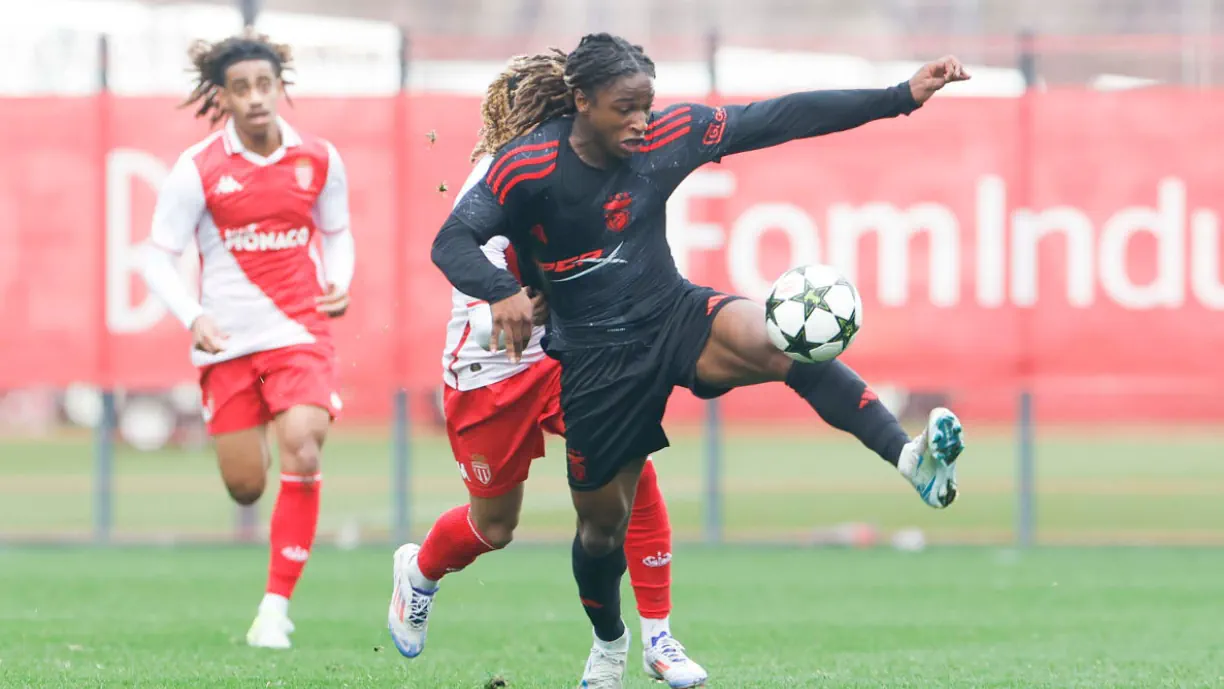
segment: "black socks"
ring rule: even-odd
[[[885,407],[857,374],[838,360],[814,364],[795,363],[788,373],[785,383],[804,398],[825,422],[836,428],[853,434],[866,446],[891,464],[897,465],[901,449],[910,439],[893,414]]]
[[[574,577],[578,585],[579,594],[586,613],[592,624],[597,638],[607,642],[618,640],[624,635],[625,629],[621,616],[620,591],[621,579],[627,568],[627,562],[623,546],[602,557],[594,557],[586,553],[582,546],[580,536],[576,534],[572,549],[572,564]]]

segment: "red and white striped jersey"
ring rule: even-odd
[[[282,146],[266,158],[246,149],[231,123],[185,151],[176,162],[158,196],[149,243],[178,256],[195,239],[200,252],[200,306],[229,337],[222,352],[212,355],[193,349],[192,360],[197,367],[285,346],[330,341],[328,318],[316,310],[315,298],[325,293],[325,271],[315,233],[346,233],[350,223],[346,173],[336,148],[321,138],[303,137],[281,120]]]
[[[442,359],[445,383],[451,387],[463,391],[481,388],[513,376],[546,357],[540,343],[544,330],[543,326],[535,328],[529,345],[518,364],[512,363],[505,352],[491,352],[473,342],[470,315],[471,308],[484,303],[452,288],[452,313],[447,328],[447,339]],[[517,275],[517,267],[512,246],[507,238],[499,236],[492,239],[481,248],[488,259],[497,267],[509,270]],[[478,161],[456,197],[455,204],[488,172],[492,158],[487,156]]]

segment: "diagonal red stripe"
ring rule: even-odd
[[[691,131],[691,127],[686,126],[673,132],[661,139],[652,142],[642,148],[643,153],[659,149],[677,140],[686,135]]]
[[[660,117],[652,122],[648,126],[648,130],[659,126],[675,118],[690,112],[691,108],[688,106],[682,106]]]
[[[517,154],[531,152],[556,147],[558,142],[554,140],[530,145],[522,145],[509,150],[504,155],[499,158],[491,168],[486,178],[486,182],[490,184],[506,161],[510,159]]]
[[[524,181],[540,179],[552,173],[556,168],[556,163],[554,162],[544,169],[522,174],[514,177],[509,181],[500,194],[498,198],[498,202],[503,205],[508,194],[515,186]]]
[[[498,194],[500,188],[513,171],[519,168],[529,165],[546,163],[555,160],[558,154],[557,150],[552,150],[551,152],[541,155],[533,157],[522,158],[509,165],[499,174],[494,182],[490,185],[494,194]]]
[[[653,140],[681,126],[686,125],[692,122],[692,116],[685,116],[674,120],[661,127],[650,129],[644,138],[648,141]]]

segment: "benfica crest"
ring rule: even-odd
[[[474,454],[471,459],[471,464],[474,476],[482,485],[488,485],[491,480],[491,469],[482,455]]]
[[[632,196],[626,192],[620,192],[611,197],[604,205],[605,218],[607,227],[610,231],[619,233],[625,229],[630,221],[630,207],[632,203]]]
[[[310,189],[314,175],[314,169],[312,164],[308,158],[303,157],[296,160],[295,165],[295,174],[296,180],[300,187],[304,190]]]

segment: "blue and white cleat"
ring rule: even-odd
[[[667,683],[671,689],[689,689],[706,685],[708,675],[704,668],[688,657],[683,646],[668,633],[664,632],[647,641],[648,645],[643,651],[643,663],[646,674],[657,681]]]
[[[903,447],[898,463],[898,469],[911,483],[925,502],[933,508],[944,508],[953,503],[958,495],[955,463],[964,448],[962,425],[954,413],[944,407],[931,410],[925,430]]]
[[[397,549],[394,555],[393,577],[394,587],[388,613],[388,628],[394,645],[404,657],[415,658],[423,652],[427,633],[428,619],[437,589],[426,591],[413,586],[410,581],[409,572],[416,559],[420,546],[413,544],[406,544]]]

